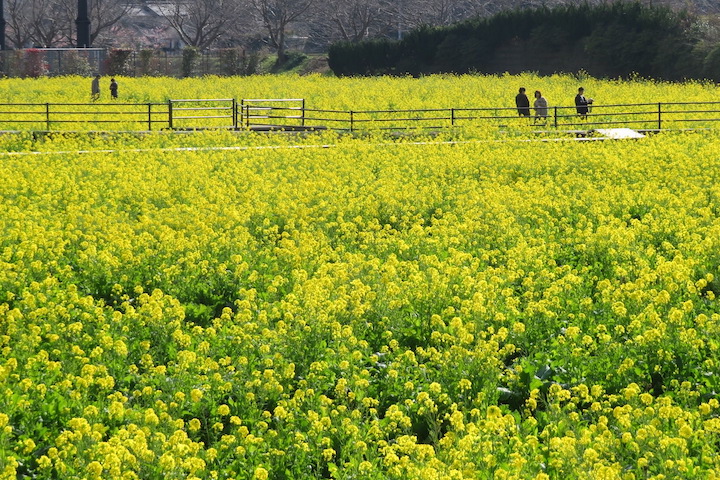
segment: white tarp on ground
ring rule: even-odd
[[[606,138],[613,139],[636,139],[645,137],[645,135],[638,132],[632,129],[628,128],[612,128],[608,129],[595,129],[595,132],[601,135]]]

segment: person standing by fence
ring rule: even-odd
[[[584,96],[584,90],[583,86],[578,88],[578,93],[575,98],[575,102],[577,114],[582,118],[580,119],[586,119],[590,108],[589,106],[593,104],[593,99],[589,99]]]
[[[523,87],[519,87],[519,93],[516,95],[515,100],[516,104],[519,117],[520,116],[529,117],[530,115],[530,103],[528,98],[525,92],[527,90]]]
[[[535,118],[535,123],[540,123],[544,125],[547,123],[548,111],[548,103],[546,99],[539,90],[534,91],[535,102],[534,100]]]
[[[91,84],[91,99],[92,101],[96,101],[99,99],[100,95],[100,75],[96,75],[92,81]]]
[[[116,78],[111,78],[110,85],[110,90],[111,98],[116,99],[118,98],[118,84],[115,79]]]

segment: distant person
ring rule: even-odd
[[[114,78],[111,78],[110,85],[110,92],[111,96],[114,100],[118,98],[118,84]]]
[[[519,88],[519,93],[516,95],[515,100],[519,116],[523,116],[528,117],[530,116],[530,103],[528,98],[526,94],[526,90],[523,86]]]
[[[96,75],[92,81],[91,86],[91,97],[92,101],[96,101],[99,99],[100,95],[100,75]]]
[[[578,88],[578,93],[575,97],[575,102],[577,114],[581,116],[581,118],[586,118],[590,108],[589,106],[593,104],[593,98],[586,98],[584,94],[584,90],[583,86]]]
[[[535,102],[534,100],[535,120],[536,123],[541,123],[545,124],[547,122],[548,112],[548,103],[546,99],[539,90],[534,91]]]

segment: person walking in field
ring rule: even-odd
[[[96,75],[92,81],[91,84],[91,97],[92,101],[96,101],[99,99],[100,95],[100,75]]]
[[[515,98],[516,105],[519,116],[530,117],[530,103],[528,98],[526,94],[526,90],[524,87],[520,87],[518,93]]]
[[[110,85],[110,90],[111,96],[114,100],[118,98],[118,84],[114,78],[111,78]]]
[[[584,96],[584,90],[583,86],[578,88],[578,93],[575,98],[576,110],[581,119],[586,119],[590,108],[589,106],[594,102],[592,98],[589,99]]]
[[[535,102],[534,100],[535,119],[535,123],[546,124],[548,115],[548,103],[546,99],[539,90],[534,91]]]

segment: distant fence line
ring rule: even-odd
[[[29,77],[75,75],[87,75],[166,76],[175,77],[213,75],[242,75],[255,73],[260,59],[258,53],[248,52],[241,48],[197,50],[191,55],[184,54],[182,50],[147,49],[133,50],[94,48],[36,48],[31,49],[11,50],[0,51],[0,74],[7,77]]]
[[[627,127],[639,130],[657,130],[673,128],[717,128],[720,117],[720,102],[683,102],[594,105],[588,115],[578,115],[575,106],[550,106],[547,117],[519,117],[516,108],[508,107],[408,109],[398,110],[338,110],[309,108],[304,99],[172,99],[166,102],[146,103],[0,103],[0,131],[29,130],[62,131],[83,130],[128,131],[226,129],[239,130],[312,130],[329,129],[343,131],[426,129],[440,129],[458,127],[486,127],[500,130],[549,129],[586,131],[604,127]]]

